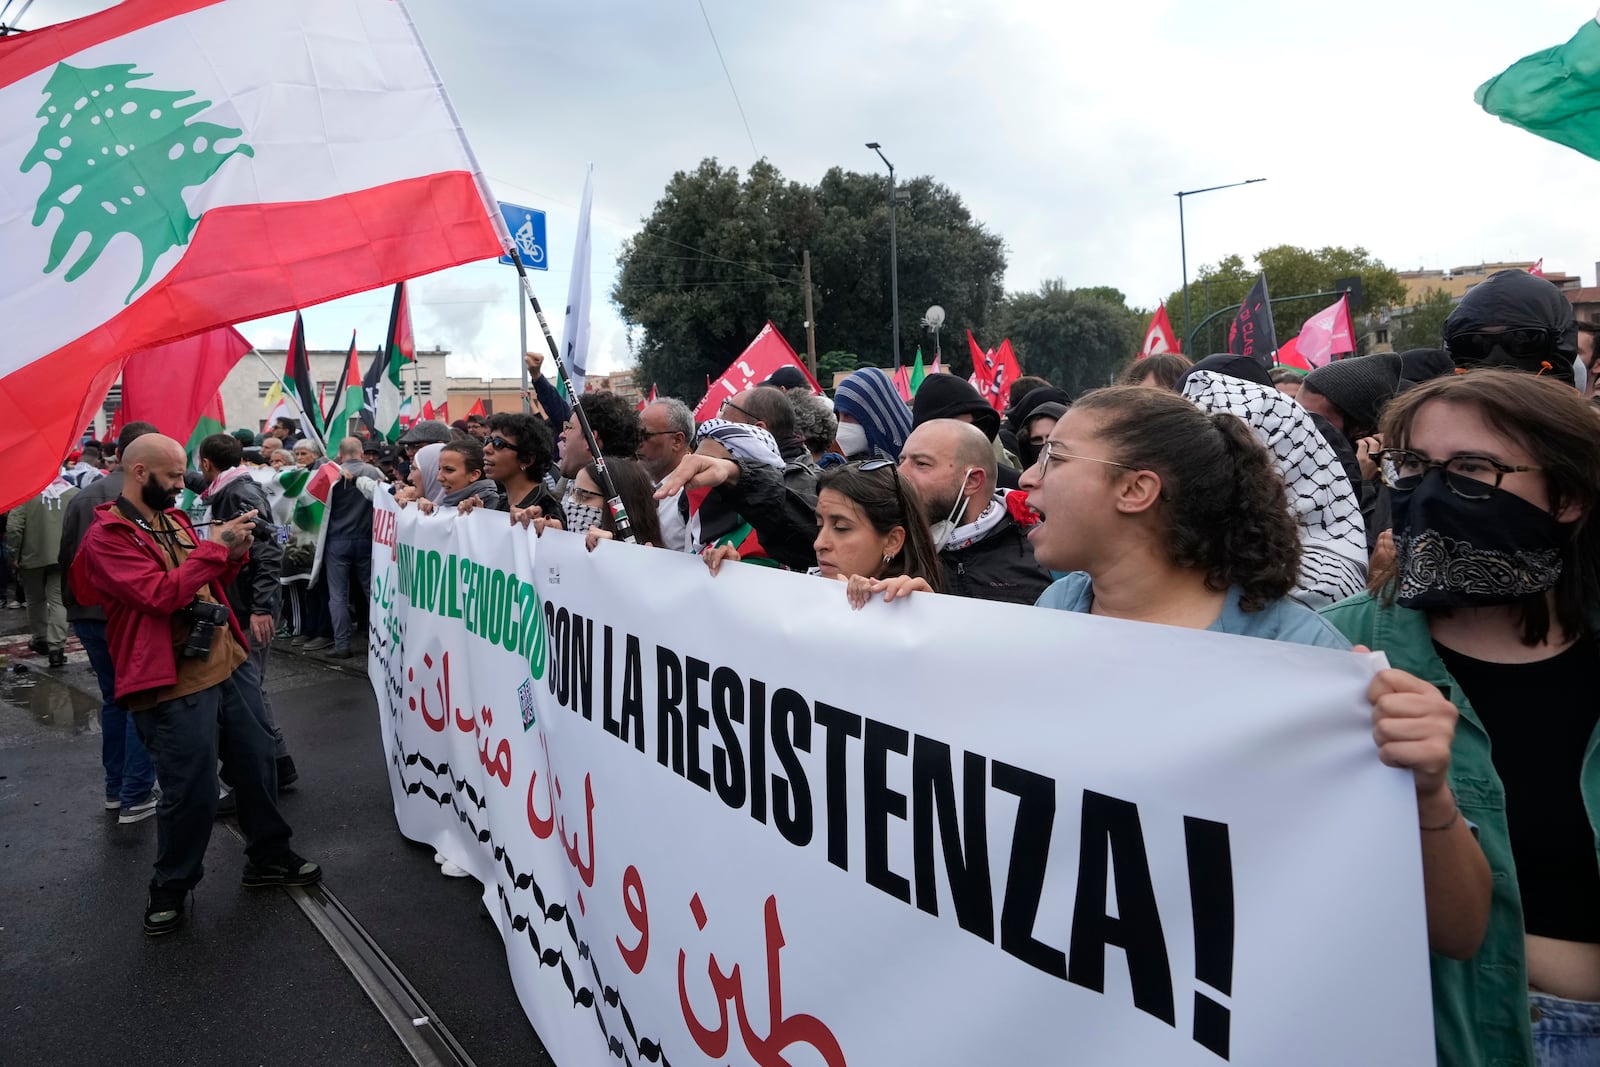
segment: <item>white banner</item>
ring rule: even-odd
[[[1358,655],[932,595],[850,611],[840,583],[734,564],[713,579],[698,560],[654,549],[513,529],[499,513],[421,517],[382,498],[376,515],[372,668],[401,832],[432,845],[483,882],[527,1016],[558,1063],[867,1065],[991,1063],[1413,1065],[1433,1060],[1428,964],[1415,801],[1409,776],[1379,764],[1364,693],[1375,665]]]

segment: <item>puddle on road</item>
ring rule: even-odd
[[[98,732],[101,701],[39,671],[27,667],[3,666],[0,670],[0,714],[26,714],[39,725],[67,733]]]

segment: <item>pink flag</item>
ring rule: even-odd
[[[1165,353],[1177,353],[1181,351],[1181,347],[1173,332],[1169,318],[1162,302],[1152,319],[1138,359],[1142,359],[1152,354]]]
[[[1353,329],[1348,308],[1348,296],[1341,296],[1336,303],[1306,320],[1299,335],[1279,350],[1277,361],[1282,365],[1312,370],[1331,362],[1336,356],[1355,352]]]
[[[1529,268],[1529,273],[1534,276],[1539,277],[1544,277],[1544,273],[1541,266],[1543,262],[1542,257]]]
[[[709,385],[707,393],[695,410],[695,418],[698,423],[716,417],[723,403],[740,392],[758,385],[781,367],[794,366],[800,369],[817,394],[822,392],[815,379],[788,343],[769,321],[741,355],[717,380]]]
[[[896,389],[902,400],[909,404],[913,400],[909,368],[903,364],[894,371],[892,378]]]

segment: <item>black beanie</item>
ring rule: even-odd
[[[1402,370],[1401,355],[1390,352],[1337,360],[1314,370],[1304,378],[1303,386],[1325,396],[1347,419],[1346,436],[1354,437],[1365,436],[1377,426],[1382,409],[1399,390]]]
[[[914,398],[912,411],[914,427],[931,420],[941,418],[952,418],[971,414],[973,425],[978,427],[990,441],[994,441],[1000,425],[1000,415],[978,392],[970,383],[952,374],[942,373],[927,375]]]
[[[1269,389],[1276,389],[1267,369],[1251,357],[1226,353],[1211,354],[1196,363],[1184,374],[1177,391],[1181,394],[1189,376],[1198,371],[1205,371],[1253,382]]]

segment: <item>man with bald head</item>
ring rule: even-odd
[[[218,799],[216,765],[220,755],[223,776],[233,785],[246,844],[245,887],[312,884],[321,879],[321,869],[289,850],[291,830],[278,811],[274,741],[260,704],[260,680],[246,654],[247,636],[229,609],[224,589],[248,558],[257,513],[253,510],[211,525],[203,537],[174,504],[184,485],[186,456],[177,440],[149,433],[130,443],[123,455],[122,495],[99,506],[74,562],[71,579],[79,601],[104,607],[115,676],[115,701],[133,714],[139,734],[155,760],[162,793],[157,811],[158,849],[143,926],[148,935],[167,934],[183,924],[185,898],[200,880]]]
[[[1050,582],[1050,575],[1036,563],[1031,545],[1008,509],[1006,494],[996,489],[997,463],[990,441],[981,429],[962,420],[941,418],[927,421],[915,427],[902,449],[898,470],[902,479],[916,486],[925,504],[944,571],[946,594],[1032,605]]]

